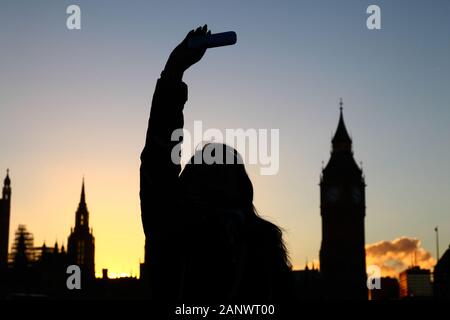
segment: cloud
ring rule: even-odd
[[[399,273],[414,264],[426,269],[431,269],[436,264],[436,260],[432,257],[430,253],[421,246],[420,240],[403,236],[399,238],[389,241],[386,240],[366,245],[366,262],[367,266],[372,265],[376,265],[381,268],[381,272],[382,276],[398,277]]]

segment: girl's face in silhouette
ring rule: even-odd
[[[225,208],[233,207],[237,197],[236,192],[238,188],[237,180],[235,175],[225,168],[226,165],[191,164],[186,166],[180,178],[181,178],[182,193],[183,193],[186,201],[196,206],[202,207]]]
[[[203,163],[195,164],[194,160],[194,156],[180,175],[182,192],[185,201],[194,206],[200,208],[231,209],[238,209],[243,207],[246,202],[252,203],[253,192],[251,184],[246,172],[243,164],[209,164]],[[219,146],[223,148],[227,148],[226,152],[238,153],[233,149],[224,145]]]

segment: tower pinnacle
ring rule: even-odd
[[[345,125],[343,114],[343,102],[341,97],[339,104],[340,106],[340,115],[338,125],[335,133],[333,138],[332,139],[332,150],[333,152],[342,151],[347,151],[351,152],[352,146],[352,140],[349,135]]]
[[[80,204],[85,204],[85,188],[84,177],[83,175],[82,183],[82,187],[80,200]]]
[[[10,182],[9,172],[9,168],[5,171],[7,172],[6,176],[4,180],[4,186],[10,186],[11,180]]]

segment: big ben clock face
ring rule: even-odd
[[[331,186],[326,189],[326,200],[331,203],[336,203],[339,197],[339,192],[338,188],[334,186]]]
[[[362,200],[362,193],[359,187],[353,187],[351,193],[352,200],[354,204],[360,204]]]

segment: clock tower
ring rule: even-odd
[[[368,296],[366,281],[365,240],[364,222],[365,216],[365,179],[362,171],[353,158],[352,141],[345,126],[341,98],[340,105],[340,116],[338,125],[332,141],[332,148],[330,160],[322,172],[320,183],[320,195],[322,226],[322,240],[320,252],[320,268],[324,283],[325,297],[331,299],[367,300]]]

